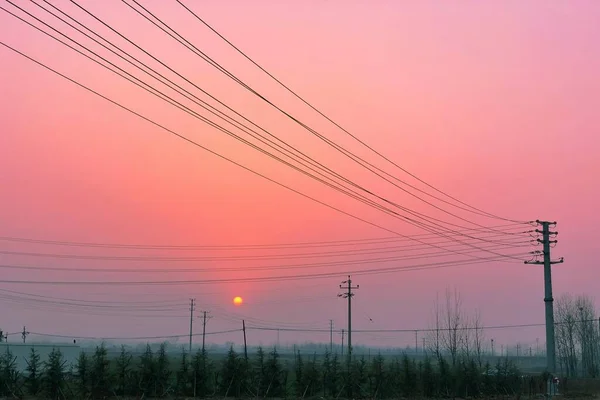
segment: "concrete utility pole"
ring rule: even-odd
[[[189,338],[189,352],[191,358],[192,350],[192,346],[193,326],[193,317],[195,309],[195,299],[191,297],[190,302],[190,317]]]
[[[348,275],[348,279],[345,281],[343,281],[341,285],[339,285],[340,289],[344,289],[347,291],[338,295],[338,297],[347,298],[348,300],[348,329],[347,336],[348,356],[350,359],[352,352],[351,329],[351,309],[352,297],[355,295],[352,292],[353,289],[358,289],[359,285],[352,287],[352,281],[350,275]]]
[[[544,300],[545,304],[546,341],[547,371],[553,375],[556,371],[556,359],[555,330],[553,306],[552,281],[551,276],[551,265],[561,263],[565,260],[561,258],[557,261],[552,261],[550,253],[551,244],[557,243],[557,240],[551,240],[550,236],[555,236],[559,233],[550,231],[551,226],[556,226],[556,222],[541,221],[537,220],[537,224],[542,226],[542,230],[536,229],[536,232],[542,234],[542,239],[536,240],[543,245],[543,261],[535,260],[529,261],[525,261],[525,264],[529,264],[544,265],[544,272],[545,294]]]

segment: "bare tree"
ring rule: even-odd
[[[479,367],[482,367],[483,361],[483,345],[485,338],[483,330],[481,315],[480,311],[476,309],[474,316],[472,320],[473,336],[473,340],[475,356]]]
[[[441,346],[441,322],[440,324],[441,313],[438,295],[436,293],[436,299],[434,303],[434,328],[428,332],[426,340],[429,351],[435,356],[438,361],[443,357]]]
[[[434,306],[434,316],[433,327],[427,335],[428,350],[435,355],[438,360],[445,356],[449,358],[453,366],[462,358],[469,360],[475,359],[481,367],[484,349],[484,336],[480,313],[477,309],[471,317],[464,309],[460,293],[455,289],[446,291],[445,300],[442,304],[437,297]]]
[[[446,291],[446,298],[444,314],[444,322],[442,340],[442,346],[450,356],[452,365],[456,364],[461,347],[465,342],[464,335],[466,331],[463,321],[464,317],[462,307],[462,302],[458,292],[456,289],[452,292],[449,290]]]
[[[595,311],[593,301],[588,296],[578,296],[574,303],[578,313],[578,322],[577,326],[581,360],[581,372],[582,376],[596,377],[598,375],[597,354],[597,337],[594,322]]]
[[[557,352],[560,365],[564,373],[568,376],[589,376],[594,377],[598,376],[599,363],[598,344],[598,333],[593,320],[596,313],[592,299],[586,296],[574,297],[568,293],[557,299],[555,316]]]

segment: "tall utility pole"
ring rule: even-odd
[[[348,356],[350,359],[352,352],[351,327],[351,322],[352,320],[351,315],[351,311],[352,297],[355,295],[352,292],[353,289],[358,289],[359,285],[352,287],[352,281],[350,275],[348,275],[348,279],[342,283],[339,287],[346,290],[346,292],[339,294],[338,293],[338,297],[347,298],[348,300],[348,329],[347,336]]]
[[[330,320],[330,351],[332,354],[333,350],[333,320]]]
[[[529,264],[544,265],[544,273],[545,295],[544,299],[545,305],[546,342],[547,371],[552,374],[556,372],[555,335],[552,288],[551,269],[551,265],[561,263],[565,260],[561,258],[557,261],[552,261],[550,253],[551,244],[557,243],[557,240],[551,240],[550,238],[555,236],[559,233],[550,231],[550,227],[556,226],[556,222],[541,221],[537,220],[537,224],[542,226],[542,230],[536,229],[536,232],[542,234],[542,239],[536,240],[543,245],[543,261],[535,260],[525,261],[525,264]]]
[[[195,309],[195,299],[191,297],[190,302],[190,317],[189,338],[189,352],[191,358],[192,350],[192,346],[193,326],[193,317]]]

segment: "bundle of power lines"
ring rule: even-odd
[[[124,34],[119,27],[107,23],[105,19],[73,0],[68,9],[44,0],[18,3],[8,0],[0,8],[5,13],[47,39],[61,44],[76,54],[91,61],[98,67],[112,72],[117,79],[123,79],[164,102],[165,107],[173,107],[297,173],[391,218],[426,232],[418,235],[408,235],[341,208],[327,201],[257,171],[250,166],[221,155],[217,149],[212,149],[169,127],[78,81],[1,39],[2,46],[60,77],[198,148],[210,153],[314,202],[392,235],[381,238],[349,241],[276,244],[251,244],[244,246],[170,246],[131,244],[67,242],[4,236],[0,240],[72,247],[189,250],[287,250],[285,254],[271,255],[267,254],[232,256],[134,256],[88,256],[66,253],[43,253],[0,250],[0,254],[55,259],[162,262],[209,261],[278,261],[277,265],[219,269],[225,271],[273,271],[270,276],[176,281],[23,281],[3,279],[3,283],[132,285],[272,281],[323,278],[341,275],[326,268],[338,265],[370,265],[401,261],[408,262],[401,266],[357,268],[344,271],[353,275],[386,273],[492,262],[523,262],[531,252],[531,223],[497,216],[461,201],[419,178],[385,156],[348,131],[279,80],[224,37],[185,4],[178,0],[174,3],[219,37],[245,59],[319,115],[386,166],[382,167],[334,141],[271,101],[257,89],[242,80],[167,23],[158,15],[135,0],[122,0],[123,4],[140,18],[225,76],[295,124],[368,173],[371,179],[391,185],[397,191],[412,198],[445,217],[441,218],[402,205],[390,195],[382,195],[372,188],[358,183],[350,177],[283,140],[281,134],[270,131],[216,97],[178,68]],[[207,269],[150,268],[143,271],[154,273],[179,272],[206,272]],[[63,267],[0,265],[3,269],[59,270]],[[294,262],[290,260],[311,258],[328,259],[332,261]],[[101,33],[99,28],[108,29],[117,39],[111,40]],[[274,272],[281,270],[299,270],[303,273],[281,275]],[[479,222],[473,218],[501,221],[491,225]],[[415,185],[399,177],[402,173],[415,180]],[[451,260],[431,261],[449,255],[460,258]],[[107,271],[107,269],[77,268],[89,272]],[[110,272],[139,272],[139,270],[119,269]],[[94,23],[82,23],[83,16]],[[136,48],[135,52],[125,50],[126,46]],[[187,83],[176,84],[175,77]],[[160,73],[158,66],[170,73]]]

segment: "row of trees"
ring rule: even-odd
[[[555,334],[557,358],[559,371],[563,377],[600,377],[600,320],[596,319],[597,314],[592,298],[585,296],[574,296],[566,294],[557,299],[555,307]],[[432,327],[426,339],[428,351],[437,360],[447,357],[452,365],[465,360],[474,360],[480,368],[483,363],[484,350],[483,345],[485,339],[480,314],[476,311],[470,314],[464,309],[460,295],[457,291],[447,290],[444,301],[435,300],[434,317]]]
[[[98,346],[93,354],[81,353],[75,365],[67,366],[59,349],[53,350],[46,361],[42,362],[33,348],[28,358],[26,371],[22,374],[17,371],[15,358],[8,350],[0,358],[0,397],[22,398],[26,395],[52,399],[84,398],[89,399],[135,396],[139,398],[181,397],[282,397],[373,398],[475,396],[512,393],[528,390],[516,367],[505,359],[493,368],[488,365],[480,368],[476,362],[462,359],[453,365],[442,358],[434,362],[430,359],[418,362],[406,356],[386,359],[379,355],[368,361],[364,358],[342,359],[335,354],[327,353],[323,359],[298,353],[287,361],[282,361],[275,348],[267,353],[261,348],[249,358],[236,353],[232,347],[223,361],[209,358],[206,352],[198,351],[192,358],[184,351],[180,357],[169,356],[164,343],[155,353],[149,344],[142,356],[134,357],[123,346],[119,357],[110,359],[104,346]]]
[[[563,375],[570,377],[600,377],[600,324],[596,319],[596,311],[592,299],[586,296],[579,296],[575,297],[567,294],[560,297],[556,300],[555,317],[556,326],[555,331],[558,365]]]

